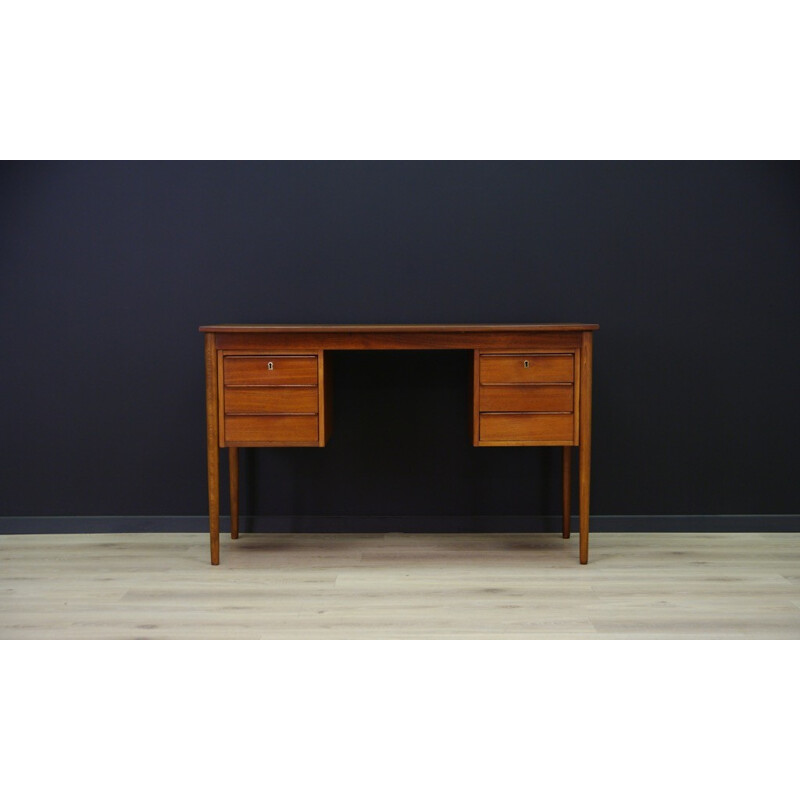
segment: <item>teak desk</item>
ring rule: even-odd
[[[219,564],[219,448],[229,448],[232,539],[238,538],[238,447],[324,446],[331,435],[331,385],[326,355],[332,350],[432,350],[453,349],[473,351],[472,406],[472,441],[474,446],[561,446],[563,454],[563,538],[570,536],[571,447],[580,446],[579,480],[580,564],[588,562],[591,421],[592,333],[599,326],[592,324],[550,324],[542,325],[220,325],[199,327],[205,336],[208,477],[211,565]]]

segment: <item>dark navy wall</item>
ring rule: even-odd
[[[800,168],[773,163],[358,163],[14,163],[0,166],[1,515],[200,515],[206,512],[202,341],[197,325],[226,322],[368,323],[596,321],[594,511],[598,514],[792,514],[800,512],[796,465],[800,439],[796,408],[800,394]],[[249,510],[261,514],[483,515],[557,513],[558,453],[539,449],[472,448],[469,443],[469,361],[461,352],[337,353],[333,437],[328,448],[250,452],[243,463]]]

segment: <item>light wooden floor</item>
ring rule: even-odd
[[[593,534],[589,565],[577,564],[577,535],[567,542],[557,534],[352,534],[244,534],[236,543],[223,536],[220,567],[209,567],[206,534],[0,535],[0,638],[12,639],[407,638],[608,638],[800,639],[800,533],[668,534]]]

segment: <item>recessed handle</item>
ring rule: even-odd
[[[268,364],[268,370],[272,370],[274,369],[274,365],[272,361],[269,361]]]

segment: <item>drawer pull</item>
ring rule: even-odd
[[[268,364],[268,370],[270,370],[270,371],[274,369],[274,365],[272,361],[269,361]]]
[[[524,366],[525,368],[529,368],[529,362],[528,360],[524,360]]]

